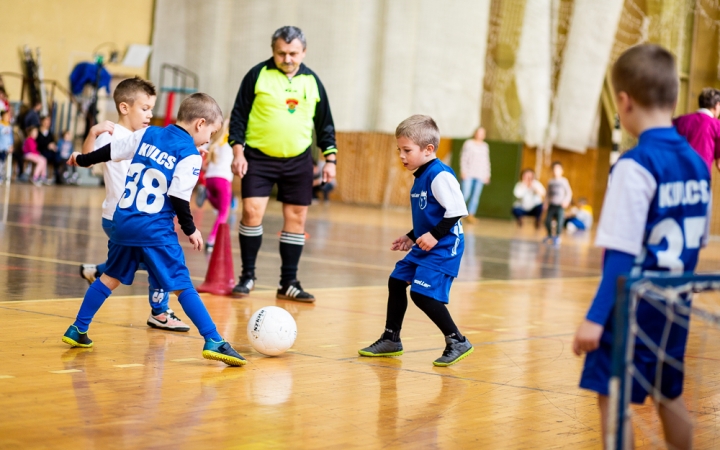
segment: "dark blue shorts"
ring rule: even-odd
[[[602,395],[609,395],[609,383],[611,376],[611,353],[612,349],[609,344],[601,342],[600,347],[596,350],[587,354],[580,382],[580,387],[596,392]],[[678,398],[682,393],[684,376],[682,372],[666,364],[663,364],[660,388],[662,395],[670,399]],[[654,385],[657,372],[657,358],[648,350],[643,350],[634,354],[634,362],[637,373]],[[637,379],[633,378],[631,398],[631,403],[642,404],[650,393],[641,386]],[[676,358],[682,362],[683,358]]]
[[[190,278],[189,271],[186,266],[182,247],[178,244],[150,247],[137,247],[125,246],[108,242],[108,260],[106,266],[105,273],[109,276],[119,280],[122,284],[131,285],[134,279],[135,273],[142,263],[149,275],[149,282],[151,286],[168,291],[175,291],[189,289],[194,287]]]
[[[435,270],[421,266],[403,259],[397,262],[395,268],[390,276],[397,279],[410,283],[411,291],[413,291],[447,304],[449,301],[449,296],[450,290],[454,277]]]

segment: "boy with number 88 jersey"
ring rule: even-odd
[[[133,132],[143,129],[149,125],[156,99],[156,91],[151,82],[135,77],[121,81],[113,92],[113,97],[119,117],[117,124],[106,122],[93,127],[83,146],[83,153],[88,153],[103,147],[112,141],[116,141],[131,136]],[[106,197],[103,202],[102,221],[103,229],[109,238],[114,228],[113,219],[117,205],[125,190],[126,176],[131,163],[130,159],[120,161],[108,161],[103,171],[103,176],[105,183]],[[165,330],[184,332],[189,331],[190,327],[179,319],[169,305],[169,293],[156,287],[154,280],[149,279],[149,300],[151,312],[147,320],[148,326]],[[105,271],[106,263],[100,264],[81,264],[80,275],[91,284]],[[99,134],[95,140],[95,133]]]
[[[624,154],[612,169],[597,233],[596,245],[605,248],[603,276],[592,304],[574,339],[573,349],[576,354],[587,353],[580,387],[597,392],[604,437],[607,427],[614,302],[615,304],[617,276],[665,273],[679,274],[696,269],[700,248],[706,243],[708,206],[710,201],[710,177],[706,164],[672,126],[672,116],[677,99],[678,81],[674,58],[668,51],[656,45],[642,45],[631,48],[621,55],[613,67],[612,76],[620,120],[624,128],[639,139],[637,146]],[[667,337],[666,355],[683,362],[688,329],[673,322],[668,336],[662,336],[670,318],[648,303],[640,300],[636,312],[638,325],[654,345],[636,338],[633,361],[636,372],[651,383],[661,377],[660,392],[665,399],[657,405],[669,448],[691,448],[692,424],[682,399],[683,372],[664,361],[660,362],[656,351],[651,350]],[[649,392],[633,377],[631,399],[632,403],[643,403]]]
[[[205,94],[193,94],[181,103],[176,124],[164,128],[148,127],[135,132],[129,138],[117,141],[86,155],[73,154],[69,162],[83,167],[110,160],[132,159],[126,179],[125,191],[117,206],[114,216],[115,229],[111,232],[106,270],[88,289],[74,324],[69,327],[63,338],[64,342],[74,347],[89,347],[93,345],[86,332],[95,313],[119,284],[130,285],[141,262],[145,265],[149,274],[163,290],[175,292],[183,309],[205,339],[203,357],[220,361],[233,366],[245,365],[246,361],[219,334],[209,314],[192,283],[174,225],[175,214],[182,230],[196,250],[201,250],[203,243],[201,234],[194,224],[189,205],[190,196],[198,178],[202,161],[197,147],[204,145],[222,125],[222,113],[215,100]]]

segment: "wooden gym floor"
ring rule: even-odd
[[[319,299],[314,306],[275,300],[274,291],[279,273],[278,238],[282,218],[277,204],[272,201],[264,225],[266,232],[258,263],[258,289],[246,300],[202,295],[220,331],[250,362],[243,368],[233,368],[201,358],[202,340],[196,331],[174,333],[149,329],[145,324],[148,315],[146,275],[139,273],[133,286],[119,288],[100,311],[89,332],[96,344],[92,350],[70,349],[59,338],[73,320],[88,284],[77,275],[80,262],[102,262],[106,255],[106,239],[100,225],[102,188],[0,186],[0,409],[0,449],[51,448],[559,448],[599,448],[601,443],[594,395],[577,387],[583,360],[572,355],[571,342],[575,328],[584,315],[598,283],[600,252],[591,245],[591,237],[566,237],[560,250],[539,244],[544,232],[502,221],[484,220],[466,227],[466,250],[460,276],[453,287],[450,309],[459,326],[476,347],[473,355],[449,368],[434,368],[431,363],[445,347],[439,331],[411,302],[402,334],[406,355],[391,359],[360,358],[356,351],[378,338],[384,326],[387,278],[400,254],[388,250],[391,241],[411,228],[409,212],[332,204],[312,206],[307,229],[309,235],[299,273],[304,287]],[[689,341],[686,398],[696,421],[696,448],[717,448],[720,442],[719,332],[696,322]],[[252,312],[264,305],[279,305],[292,313],[298,323],[298,340],[291,351],[277,358],[264,357],[249,348],[245,327]],[[650,403],[636,409],[638,448],[656,448],[646,430],[658,430]],[[205,253],[191,252],[183,239],[190,272],[199,285],[208,266]],[[714,242],[703,252],[700,270],[720,270],[720,243]],[[215,217],[209,205],[193,213],[206,235]],[[696,302],[717,311],[720,300],[706,295]],[[232,237],[237,272],[240,264],[234,223]],[[170,302],[181,318],[186,318],[175,297]]]

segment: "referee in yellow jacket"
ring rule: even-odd
[[[276,298],[306,302],[315,302],[314,296],[303,290],[297,278],[298,265],[305,241],[305,224],[308,207],[312,200],[313,166],[311,151],[314,130],[325,160],[322,176],[324,182],[332,182],[336,173],[336,145],[334,125],[327,95],[318,76],[302,63],[306,53],[306,40],[302,30],[293,26],[285,26],[273,33],[271,46],[274,57],[253,67],[242,80],[231,115],[229,140],[234,152],[232,171],[241,178],[243,209],[239,232],[242,268],[239,282],[233,290],[233,295],[238,297],[247,296],[254,287],[257,254],[261,246],[263,231],[262,221],[273,185],[278,185],[277,200],[282,202],[284,223],[280,238],[281,276]]]

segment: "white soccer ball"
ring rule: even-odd
[[[291,348],[295,341],[297,334],[297,326],[295,320],[289,312],[282,308],[274,306],[266,306],[255,312],[251,317],[248,323],[247,332],[250,343],[255,350],[267,356],[276,356],[281,354]]]

